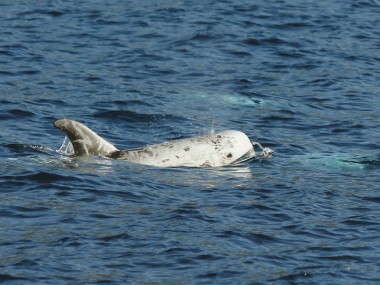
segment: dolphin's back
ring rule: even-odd
[[[199,167],[218,167],[227,165],[254,157],[255,153],[251,142],[247,136],[242,132],[231,130],[213,133],[202,136],[170,141],[165,143],[152,145],[142,148],[123,151],[119,150],[87,127],[80,123],[69,119],[62,119],[54,122],[54,126],[64,132],[70,140],[73,146],[75,154],[79,156],[90,156],[94,155],[129,161],[142,164],[163,167],[174,167],[178,166]]]
[[[144,148],[126,151],[121,151],[118,158],[143,164],[165,167],[187,166],[190,167],[218,167],[227,165],[254,157],[255,153],[251,142],[247,136],[243,133],[238,131],[228,130],[229,131],[218,132],[202,136],[176,140],[154,145],[148,146]]]

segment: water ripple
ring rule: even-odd
[[[232,284],[303,283],[307,284],[378,283],[379,213],[379,111],[378,1],[372,1],[299,1],[217,1],[212,3],[169,1],[91,1],[69,2],[1,2],[0,87],[0,128],[2,136],[0,147],[0,229],[0,283],[139,284]],[[61,145],[63,135],[50,124],[63,116],[86,123],[118,146],[128,148],[224,129],[236,129],[245,132],[251,139],[275,150],[275,158],[268,160],[256,159],[237,166],[215,169],[172,168],[162,169],[102,158],[68,157],[55,152]]]

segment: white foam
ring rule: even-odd
[[[57,151],[58,153],[70,156],[75,154],[74,149],[72,144],[67,136],[65,136],[65,137],[60,148]]]

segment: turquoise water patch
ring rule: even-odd
[[[304,155],[298,155],[293,157],[292,160],[298,162],[307,167],[322,169],[327,171],[330,170],[340,170],[344,171],[344,170],[348,171],[361,170],[367,167],[366,163],[361,162],[357,158],[350,155],[341,153],[335,154],[327,154],[321,153],[315,152],[317,153],[312,153]]]

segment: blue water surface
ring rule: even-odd
[[[376,0],[266,1],[180,1],[104,1],[94,0],[72,1],[4,1],[0,2],[0,282],[12,284],[380,284],[380,154],[379,150],[380,134],[380,2]],[[51,125],[54,120],[65,117],[83,122],[121,150],[209,132],[213,130],[236,129],[275,151],[275,157],[265,160],[255,159],[237,166],[218,168],[158,168],[101,158],[68,157],[51,150],[31,148],[19,145],[41,145],[58,150],[65,136]]]

